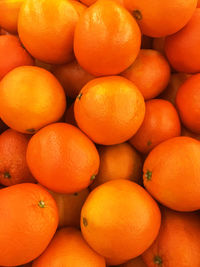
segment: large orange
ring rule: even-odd
[[[187,128],[191,131],[200,134],[200,74],[196,74],[186,80],[178,90],[176,97],[176,103],[177,109],[180,115],[181,120],[185,126]]]
[[[46,190],[39,186],[34,184],[25,183],[23,184],[14,185],[0,190],[0,212],[1,216],[0,225],[0,265],[8,266],[25,264],[39,256],[47,247],[56,230],[58,222],[58,213],[55,201],[51,195]]]
[[[172,210],[163,209],[162,216],[162,222],[160,232],[156,240],[153,244],[142,256],[148,267],[162,266],[173,267],[177,266],[178,267],[200,267],[200,246],[199,242],[200,236],[200,230],[199,226],[200,216],[196,213],[182,213],[171,211]]]
[[[24,0],[1,0],[0,3],[0,26],[6,30],[7,31],[13,33],[17,33],[17,28],[18,16],[20,8]]]
[[[170,78],[170,67],[167,61],[162,54],[157,51],[149,49],[141,49],[139,54],[137,58],[133,64],[126,70],[121,75],[133,82],[138,88],[141,92],[145,100],[149,99],[154,98],[160,94],[167,86]]]
[[[27,151],[27,159],[28,165],[32,173],[39,183],[53,191],[63,193],[75,193],[89,186],[98,172],[99,164],[99,156],[95,146],[90,139],[77,128],[69,124],[63,123],[55,123],[45,127],[35,134],[30,140]]]
[[[133,15],[137,20],[143,34],[153,37],[161,37],[172,34],[178,31],[186,25],[192,16],[196,8],[197,0],[169,0],[165,1],[157,0],[124,0],[124,4],[127,9],[130,10]]]
[[[176,71],[188,73],[195,73],[200,72],[200,52],[199,48],[200,44],[200,10],[198,7],[188,24],[182,29],[178,32],[166,38],[165,43],[165,52],[168,59],[172,66]]]
[[[145,187],[153,197],[166,206],[177,211],[192,211],[200,209],[200,163],[199,159],[200,155],[200,142],[192,138],[183,136],[181,137],[176,137],[168,140],[160,144],[153,149],[147,157],[144,164],[143,169],[144,174],[143,178]]]
[[[164,100],[158,99],[154,99],[146,102],[146,108],[145,117],[143,122],[141,126],[137,132],[130,140],[131,144],[133,144],[135,148],[139,151],[143,153],[147,153],[160,143],[173,137],[179,136],[181,132],[181,126],[178,114],[174,106],[169,102]]]
[[[56,233],[53,239],[48,247],[44,253],[37,259],[33,262],[32,267],[43,267],[47,266],[58,267],[64,266],[75,267],[106,267],[105,259],[90,248],[84,240],[82,236],[80,231],[74,228],[63,228]]]
[[[85,85],[76,99],[74,107],[75,118],[79,127],[96,143],[107,145],[117,144],[125,141],[135,134],[135,133],[141,125],[144,118],[145,108],[144,98],[136,86],[128,80],[122,77],[114,76],[109,77],[105,77],[94,79]]]
[[[100,163],[99,172],[91,186],[92,189],[99,185],[111,180],[118,179],[128,179],[136,182],[140,182],[142,170],[142,160],[139,154],[130,144],[126,143],[121,143],[121,144],[109,146],[100,146],[99,149],[100,159]]]
[[[27,182],[34,182],[35,180],[31,174],[28,168],[26,161],[26,152],[29,140],[29,137],[25,135],[10,129],[9,129],[0,135],[0,183],[7,186],[20,183]]]
[[[22,46],[18,38],[14,36],[10,35],[4,35],[0,36],[0,80],[10,71],[15,68],[21,66],[30,65],[34,65],[34,62],[32,58]]]
[[[160,225],[160,212],[157,204],[151,197],[142,187],[135,183],[127,180],[120,179],[107,182],[101,185],[91,192],[83,206],[81,214],[81,228],[84,238],[93,249],[102,255],[107,258],[107,263],[111,265],[121,264],[143,253],[152,243],[155,239],[158,233]]]
[[[48,63],[61,64],[69,61],[72,59],[73,41],[74,32],[76,24],[79,19],[79,16],[81,9],[77,9],[73,2],[69,0],[50,0],[46,1],[36,0],[29,0],[24,2],[20,11],[19,15],[18,26],[18,30],[20,38],[22,42],[28,51],[36,58]],[[81,5],[80,3],[77,4]]]
[[[54,76],[49,72],[41,68],[30,66],[23,66],[14,69],[5,76],[0,83],[0,116],[5,123],[10,127],[18,131],[25,133],[33,133],[42,127],[48,124],[59,120],[62,116],[66,107],[66,100],[63,88],[62,87]]]
[[[97,2],[88,8],[80,18],[76,27],[74,39],[74,49],[75,55],[80,65],[87,71],[95,76],[110,75],[114,75],[121,72],[133,63],[139,51],[141,42],[141,34],[138,26],[135,20],[125,8],[111,0],[102,0]]]

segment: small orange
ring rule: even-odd
[[[178,114],[174,106],[169,102],[165,100],[158,99],[154,99],[146,102],[146,111],[143,123],[135,135],[130,139],[130,143],[139,151],[142,153],[147,153],[160,143],[173,137],[180,136],[181,130],[181,126]]]
[[[9,129],[0,135],[0,183],[4,185],[9,186],[15,184],[27,182],[35,182],[35,180],[31,174],[28,168],[26,161],[26,152],[29,140],[29,137],[25,135],[15,131],[11,129]]]
[[[67,0],[50,0],[46,1],[34,0],[29,1],[25,1],[20,10],[18,24],[18,32],[21,40],[24,45],[29,52],[36,58],[42,61],[49,63],[56,64],[60,64],[68,62],[73,58],[73,40],[75,27],[77,22],[78,22],[81,9],[76,6],[73,1]],[[81,3],[76,4],[81,6]]]
[[[32,267],[45,267],[49,266],[56,267],[66,266],[73,267],[106,267],[105,260],[104,258],[92,250],[87,244],[84,240],[82,236],[80,231],[74,228],[63,228],[57,232],[54,237],[50,244],[44,253],[37,259],[33,262]]]
[[[41,186],[29,183],[14,185],[0,190],[0,212],[1,216],[0,225],[0,265],[8,266],[25,264],[31,261],[37,257],[46,249],[56,230],[58,223],[58,212],[56,204],[52,196],[44,189]]]
[[[99,185],[111,180],[118,179],[128,179],[136,182],[140,182],[141,175],[142,171],[142,160],[139,154],[130,144],[126,143],[121,143],[121,144],[110,146],[99,146],[100,162],[99,172],[94,181],[90,187],[93,189]]]
[[[62,116],[66,107],[66,100],[64,90],[55,77],[49,72],[41,68],[33,66],[23,66],[14,69],[3,78],[0,83],[0,116],[5,123],[10,127],[20,132],[32,134],[33,133],[42,127],[48,124],[59,120]]]
[[[95,76],[110,75],[114,75],[120,73],[132,64],[136,57],[139,51],[141,42],[141,35],[140,30],[135,20],[124,7],[111,0],[101,0],[90,6],[83,14],[78,21],[75,32],[74,41],[74,49],[75,55],[80,65],[88,72]]]
[[[160,94],[167,86],[170,78],[170,67],[167,61],[162,54],[157,51],[149,49],[142,49],[134,63],[126,70],[121,74],[123,76],[131,81],[136,85],[143,95],[145,100],[149,99],[154,98]]]
[[[36,133],[31,139],[28,145],[27,154],[27,159],[28,165],[32,173],[39,183],[53,191],[61,193],[75,193],[80,191],[89,186],[98,172],[99,164],[99,155],[95,146],[90,139],[77,128],[69,124],[63,123],[55,123],[45,127]]]
[[[75,118],[79,127],[83,131],[96,143],[106,145],[111,145],[124,142],[133,136],[141,125],[144,118],[145,110],[145,103],[142,95],[136,86],[131,82],[123,77],[115,76],[111,76],[109,77],[105,77],[94,79],[85,85],[76,99],[74,107]]]
[[[77,61],[73,61],[69,63],[64,65],[62,65],[54,66],[53,71],[53,73],[60,82],[63,87],[65,91],[67,96],[74,98],[76,98],[82,88],[86,83],[95,78],[95,77],[87,72],[79,65]]]
[[[165,1],[157,0],[124,0],[124,4],[126,8],[130,11],[137,20],[143,34],[153,37],[163,37],[167,35],[170,35],[178,31],[186,25],[192,16],[196,8],[197,4],[197,0],[169,0]]]
[[[107,258],[107,264],[111,265],[115,265],[123,263],[130,259],[138,256],[146,250],[154,241],[158,233],[160,225],[160,212],[157,204],[143,188],[137,184],[128,180],[119,179],[107,182],[99,186],[91,192],[83,206],[81,214],[81,230],[85,239],[92,248],[100,254]]]

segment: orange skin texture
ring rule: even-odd
[[[99,150],[100,160],[100,164],[99,171],[94,181],[90,187],[93,189],[102,184],[108,181],[116,179],[126,179],[134,181],[138,183],[140,182],[141,175],[142,169],[142,159],[138,152],[128,143],[117,144],[119,145],[107,146],[100,146]]]
[[[160,94],[167,86],[170,78],[170,67],[167,61],[162,54],[157,51],[151,50],[142,49],[134,63],[127,69],[121,75],[126,78],[133,82],[138,88],[141,92],[145,100],[149,99],[154,98]]]
[[[165,37],[160,37],[162,38],[154,38],[152,44],[153,49],[159,52],[164,55],[165,55],[165,48],[164,50],[165,42]]]
[[[1,13],[0,20],[0,26],[6,30],[7,31],[15,34],[16,32],[17,34],[17,28],[18,16],[20,8],[24,0],[1,0],[0,3],[0,15]]]
[[[178,31],[186,25],[192,16],[196,8],[197,0],[170,0],[166,1],[154,0],[124,0],[124,4],[127,9],[136,17],[139,25],[143,34],[152,37],[163,37],[167,35],[170,35]]]
[[[186,80],[183,84],[178,90],[176,97],[176,105],[183,125],[191,131],[195,133],[200,134],[200,82],[200,74],[196,74]]]
[[[37,185],[28,183],[14,185],[0,190],[0,212],[2,215],[0,222],[0,243],[1,247],[0,254],[0,264],[5,266],[20,265],[31,261],[37,257],[46,249],[56,230],[58,223],[58,212],[56,204],[51,195],[41,187]],[[40,206],[42,200],[43,207]]]
[[[96,2],[98,1],[96,0],[80,0],[82,3],[88,6],[89,6],[95,3]],[[112,0],[122,5],[124,4],[124,0]]]
[[[165,53],[170,63],[175,70],[179,72],[191,73],[195,73],[200,72],[200,52],[199,48],[200,44],[200,10],[198,7],[188,24],[181,30],[175,34],[166,38],[165,45]]]
[[[20,10],[18,24],[18,32],[21,40],[24,45],[29,52],[36,58],[47,63],[56,64],[62,64],[70,61],[73,57],[73,40],[75,27],[79,18],[79,14],[81,9],[76,7],[74,3],[68,0],[50,0],[46,1],[35,0],[31,1],[25,1]]]
[[[118,267],[147,267],[147,266],[144,262],[141,256],[138,257],[133,259],[129,261],[128,262],[121,265]]]
[[[181,73],[173,73],[171,76],[169,83],[167,87],[162,93],[159,97],[170,102],[175,106],[176,95],[179,88],[190,76],[189,74]]]
[[[41,68],[33,66],[23,66],[14,69],[10,72],[1,80],[0,87],[0,115],[2,120],[11,128],[23,133],[27,133],[31,134],[48,124],[59,120],[64,113],[66,106],[66,100],[64,91],[62,87],[55,77],[49,72]]]
[[[146,102],[146,108],[145,117],[143,122],[141,126],[135,135],[130,139],[130,143],[141,153],[148,153],[155,147],[162,142],[171,138],[178,136],[180,136],[181,132],[181,126],[178,114],[174,106],[169,102],[165,100],[159,99],[154,99]]]
[[[184,267],[191,266],[196,267],[200,266],[200,260],[199,256],[200,254],[200,247],[199,243],[200,233],[199,222],[200,218],[197,213],[182,213],[176,212],[171,210],[163,209],[162,216],[162,222],[160,232],[156,240],[153,244],[142,256],[148,267],[162,266],[171,267],[177,266],[180,267]],[[157,255],[162,261],[162,265],[158,265],[154,263],[155,258]]]
[[[181,134],[182,136],[186,136],[191,137],[200,141],[200,134],[196,134],[190,131],[184,127],[182,126],[181,130]]]
[[[106,267],[105,260],[102,256],[99,255],[89,247],[83,238],[80,231],[74,228],[63,228],[56,233],[53,239],[48,247],[44,253],[37,259],[33,262],[32,267],[38,267],[51,266],[58,267],[62,266],[85,267]]]
[[[66,110],[65,115],[65,122],[72,125],[77,126],[77,125],[74,114],[74,103]]]
[[[55,200],[58,208],[59,218],[59,222],[58,226],[61,227],[68,226],[80,228],[80,219],[81,209],[86,199],[89,194],[89,192],[88,188],[85,189],[77,193],[71,194],[64,194],[58,193],[48,190],[51,194]]]
[[[26,161],[26,151],[30,137],[10,129],[9,129],[0,135],[0,183],[4,185],[8,186],[20,183],[29,182],[35,182],[35,180],[29,170]]]
[[[153,149],[147,157],[144,163],[143,170],[144,175],[143,176],[144,186],[155,199],[167,207],[179,211],[194,211],[200,209],[200,164],[199,160],[200,150],[200,142],[192,138],[182,136],[170,139],[160,144]]]
[[[0,66],[0,80],[10,71],[17,67],[21,66],[30,65],[34,65],[34,61],[32,58],[22,46],[18,38],[14,36],[10,35],[3,35],[1,36],[0,37],[0,59],[1,57]]]
[[[27,155],[27,159],[28,165],[33,175],[38,181],[41,184],[51,190],[60,193],[73,193],[78,192],[89,186],[94,176],[98,173],[99,163],[99,155],[95,146],[90,139],[77,128],[69,124],[63,123],[57,123],[46,126],[33,136],[28,144]]]
[[[76,58],[81,66],[88,72],[95,76],[112,75],[118,74],[131,65],[136,58],[140,48],[141,42],[141,35],[140,30],[135,20],[127,10],[120,5],[110,0],[101,0],[89,7],[80,18],[75,29],[74,42],[74,51]]]
[[[146,250],[153,242],[158,234],[161,218],[160,211],[157,204],[143,188],[137,184],[128,180],[113,180],[99,186],[90,193],[83,206],[81,214],[81,228],[83,236],[87,242],[95,251],[107,258],[107,265],[115,265],[123,263],[133,258],[138,256]]]
[[[115,76],[108,77],[104,77],[95,79],[86,84],[81,91],[75,102],[74,111],[76,121],[80,129],[84,132],[96,143],[106,145],[118,144],[127,141],[138,129],[141,125],[144,118],[145,110],[145,103],[142,95],[136,86],[131,82],[123,77]]]
[[[95,78],[95,77],[87,72],[79,65],[77,61],[75,61],[68,63],[69,64],[55,66],[53,69],[53,73],[60,82],[63,87],[65,91],[66,95],[72,98],[76,98],[83,87],[86,84],[91,80]]]

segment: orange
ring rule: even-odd
[[[41,68],[30,66],[23,66],[14,69],[5,76],[0,83],[0,116],[5,123],[10,127],[22,133],[33,133],[42,127],[58,120],[62,117],[66,107],[66,100],[63,88],[62,87],[54,76],[49,72]]]
[[[65,115],[65,122],[71,124],[75,126],[77,126],[77,125],[74,115],[74,103],[66,110]]]
[[[59,267],[63,266],[76,267],[106,267],[105,260],[103,257],[99,255],[90,248],[84,240],[82,236],[80,231],[74,228],[63,228],[56,233],[53,239],[45,252],[37,259],[33,262],[32,267],[41,267],[48,266]]]
[[[145,108],[144,100],[141,93],[133,83],[122,77],[114,76],[105,77],[94,79],[85,85],[76,99],[74,107],[75,118],[79,127],[83,131],[96,143],[106,145],[111,145],[121,143],[132,137],[141,125],[144,118]]]
[[[80,217],[81,209],[89,193],[89,192],[88,188],[85,189],[79,192],[77,192],[73,194],[64,194],[58,193],[48,190],[51,194],[55,200],[58,208],[59,216],[59,227],[68,226],[73,226],[79,228],[80,226]]]
[[[10,35],[3,35],[1,36],[0,37],[0,59],[1,57],[0,66],[0,80],[10,71],[15,68],[20,66],[29,65],[34,65],[34,62],[32,58],[22,46],[18,38],[14,36]]]
[[[84,70],[77,62],[78,61],[73,61],[69,63],[68,64],[55,66],[53,69],[53,73],[60,82],[63,87],[65,91],[67,96],[74,98],[76,98],[82,88],[86,83],[95,78],[95,77]]]
[[[0,225],[0,265],[8,266],[25,264],[36,258],[46,249],[56,230],[58,222],[58,213],[55,201],[48,192],[41,187],[34,184],[25,183],[23,184],[14,185],[0,190],[0,212],[1,216]]]
[[[164,55],[165,55],[165,48],[164,50],[165,42],[165,37],[161,37],[159,38],[154,38],[152,44],[153,49],[156,50]]]
[[[144,262],[141,256],[138,257],[133,259],[119,266],[122,267],[147,267],[147,266]]]
[[[7,31],[13,33],[17,33],[17,28],[18,16],[20,8],[24,0],[1,0],[0,3],[0,15],[1,13],[0,20],[0,26]]]
[[[98,172],[99,164],[99,156],[95,146],[90,139],[77,128],[69,124],[63,123],[55,123],[45,127],[35,134],[30,140],[27,151],[27,160],[29,168],[36,179],[44,186],[53,191],[61,193],[75,193],[89,186]]]
[[[136,257],[145,251],[152,243],[155,239],[158,233],[160,225],[160,212],[157,204],[143,188],[137,184],[128,180],[115,180],[104,183],[91,192],[83,206],[81,214],[81,227],[82,233],[85,239],[92,248],[100,254],[107,258],[107,263],[110,265],[115,265],[123,263],[130,259]]]
[[[49,63],[56,64],[60,64],[68,62],[73,58],[73,40],[75,27],[79,19],[79,15],[81,10],[80,8],[78,9],[75,4],[71,1],[67,0],[50,0],[46,1],[34,0],[25,1],[20,10],[18,24],[18,30],[20,38],[22,42],[28,51],[36,58],[42,61]]]
[[[121,74],[123,76],[131,81],[136,85],[143,95],[145,100],[149,99],[154,98],[160,94],[167,86],[170,78],[170,67],[167,61],[162,54],[157,51],[152,50],[148,49],[142,49],[134,63],[126,70]]]
[[[168,85],[166,89],[161,93],[160,98],[170,101],[173,105],[175,105],[175,101],[177,92],[179,88],[190,76],[189,74],[181,73],[173,73],[171,76],[171,78]]]
[[[11,129],[9,129],[0,135],[0,183],[7,186],[20,183],[29,182],[34,182],[35,180],[31,174],[28,168],[26,161],[26,152],[29,140],[29,137],[25,135],[15,131]]]
[[[167,35],[170,35],[178,31],[186,25],[192,16],[196,8],[197,0],[170,0],[166,1],[154,0],[124,0],[124,4],[137,20],[143,34],[153,37],[163,37]]]
[[[200,74],[196,74],[186,80],[178,90],[176,97],[176,105],[182,122],[186,128],[195,133],[200,134]]]
[[[101,0],[90,6],[83,14],[80,18],[77,24],[74,37],[74,49],[75,55],[80,65],[88,72],[96,76],[109,75],[114,75],[121,72],[133,63],[139,51],[141,42],[141,34],[138,26],[135,20],[128,11],[119,4],[111,0]]]
[[[139,154],[130,144],[126,143],[116,145],[108,146],[100,146],[99,150],[100,158],[100,163],[99,172],[91,187],[93,189],[99,185],[111,180],[118,179],[127,179],[132,180],[136,182],[140,182],[141,175],[142,171],[142,160]]]
[[[200,163],[199,159],[200,155],[200,142],[190,137],[181,137],[176,137],[168,140],[160,144],[153,149],[147,157],[144,164],[143,169],[144,176],[143,177],[145,187],[154,198],[165,206],[178,211],[192,211],[200,209]]]
[[[153,244],[142,256],[148,267],[162,266],[175,267],[173,266],[184,267],[189,266],[196,267],[200,267],[200,246],[199,242],[200,234],[199,222],[200,218],[198,214],[192,213],[180,213],[165,209],[163,209],[162,216],[162,222],[160,232],[156,240]]]
[[[182,29],[178,32],[173,35],[166,38],[165,45],[165,52],[168,59],[170,63],[175,70],[179,72],[191,73],[195,73],[200,72],[200,53],[199,49],[200,43],[200,10],[198,7],[188,24]]]
[[[181,134],[182,136],[186,136],[191,137],[200,141],[200,134],[196,134],[190,131],[184,127],[182,127],[181,130]]]
[[[137,132],[130,140],[131,144],[139,151],[143,153],[147,153],[160,143],[173,137],[180,136],[181,131],[181,127],[179,117],[177,112],[173,105],[169,102],[164,100],[158,99],[154,99],[146,102],[146,111],[144,120],[141,126]]]

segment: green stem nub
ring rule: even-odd
[[[41,200],[38,202],[38,206],[41,208],[45,208],[45,202]]]
[[[151,146],[152,144],[153,143],[149,140],[147,143],[147,146]]]
[[[86,228],[88,226],[88,222],[86,218],[84,216],[83,219],[83,224]]]
[[[162,264],[163,262],[161,257],[159,256],[155,256],[154,259],[154,263],[158,265],[158,266],[162,266]]]
[[[141,20],[143,18],[141,12],[138,10],[134,10],[132,14],[133,14],[134,18],[137,20]]]
[[[10,173],[9,172],[5,172],[4,174],[4,178],[6,178],[10,179],[11,177]]]
[[[152,178],[152,172],[148,170],[147,171],[145,175],[145,176],[149,182]]]
[[[83,94],[81,93],[76,97],[80,100]]]
[[[96,176],[97,175],[92,175],[90,179],[91,181],[95,180]]]

